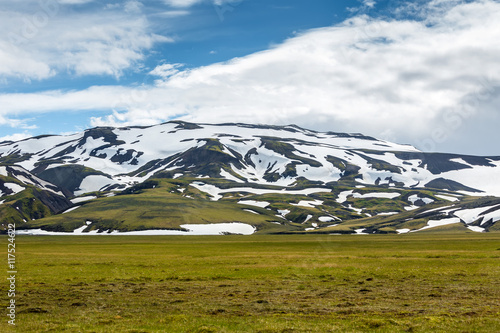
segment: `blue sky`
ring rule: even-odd
[[[240,122],[278,124],[294,124],[315,130],[358,132],[401,143],[409,143],[425,151],[443,151],[485,155],[500,155],[499,140],[500,60],[500,2],[493,0],[464,1],[452,0],[387,1],[365,0],[340,1],[314,0],[158,0],[154,1],[26,0],[0,3],[0,138],[5,140],[20,139],[33,135],[70,133],[95,126],[150,125],[173,119],[204,122]]]

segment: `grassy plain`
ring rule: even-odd
[[[500,332],[500,233],[437,234],[422,233],[401,235],[289,235],[144,237],[128,236],[75,236],[17,237],[17,332],[333,332]],[[0,284],[2,305],[6,306],[7,282]],[[0,332],[7,327],[7,318],[3,315]],[[6,238],[1,237],[1,248],[7,249]]]

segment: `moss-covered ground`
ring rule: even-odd
[[[54,236],[39,237],[17,236],[16,243],[18,273],[16,282],[17,332],[496,332],[500,331],[500,233],[446,234],[421,233],[400,235],[289,235],[141,237],[133,236]],[[1,282],[0,287],[2,307],[7,305],[7,282]],[[5,315],[0,331],[9,332]],[[7,249],[6,237],[1,237],[1,248]]]

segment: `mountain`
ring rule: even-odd
[[[488,157],[422,152],[409,145],[400,145],[358,134],[313,131],[294,126],[273,126],[238,124],[197,124],[174,121],[154,126],[117,128],[101,127],[68,136],[40,136],[19,141],[0,143],[0,181],[25,188],[3,186],[1,211],[5,205],[22,213],[13,219],[22,224],[17,228],[69,231],[84,227],[85,231],[131,231],[154,229],[172,229],[183,232],[182,223],[194,224],[238,221],[250,224],[261,232],[282,232],[381,233],[433,229],[428,226],[449,225],[445,228],[481,231],[497,231],[497,200],[495,196],[500,196],[500,186],[491,180],[500,178],[500,157]],[[30,207],[16,207],[15,196],[28,192],[47,209],[45,214],[34,217]],[[58,205],[37,198],[33,192],[49,196]]]
[[[53,215],[73,205],[67,198],[62,189],[39,178],[23,168],[19,166],[0,166],[0,214],[3,228],[9,223],[15,223],[21,221],[26,223],[31,220],[39,219]]]

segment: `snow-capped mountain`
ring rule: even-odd
[[[65,197],[72,194],[52,184],[39,178],[23,168],[19,166],[11,165],[13,166],[0,166],[0,214],[3,224],[12,222],[33,220],[46,217],[61,211],[71,206],[73,204]],[[9,204],[3,204],[9,200]]]
[[[500,196],[500,186],[491,180],[500,178],[500,157],[482,157],[420,152],[412,146],[396,144],[357,134],[331,133],[321,133],[300,128],[296,126],[262,126],[239,124],[224,124],[216,125],[169,122],[157,126],[117,128],[96,128],[68,136],[40,136],[17,142],[0,142],[0,162],[17,164],[37,176],[78,195],[93,191],[122,188],[138,182],[142,182],[161,171],[171,173],[173,178],[185,175],[216,177],[242,182],[290,187],[302,179],[323,184],[349,179],[363,185],[385,185],[407,187],[428,187],[487,194]]]
[[[397,144],[358,134],[313,131],[294,126],[271,126],[240,124],[197,124],[175,121],[154,126],[117,128],[101,127],[66,136],[40,136],[19,141],[0,143],[0,217],[4,220],[22,222],[21,229],[39,228],[55,231],[134,231],[152,229],[174,229],[178,234],[186,226],[198,223],[248,222],[255,230],[269,232],[401,233],[451,225],[474,231],[495,231],[500,217],[500,199],[491,196],[500,196],[500,157],[484,157],[437,153],[424,153],[409,145]]]

